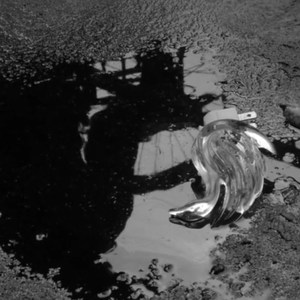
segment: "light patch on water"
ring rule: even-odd
[[[275,181],[278,178],[284,176],[288,176],[293,178],[298,182],[300,182],[300,169],[286,162],[276,160],[271,158],[265,157],[267,165],[267,173],[266,178],[271,181]]]
[[[105,98],[108,97],[115,96],[115,95],[111,93],[106,90],[102,89],[98,87],[96,87],[96,98],[99,99]]]
[[[183,61],[184,75],[184,92],[194,98],[206,94],[220,95],[224,92],[218,83],[222,81],[226,80],[226,74],[220,72],[213,58],[215,52],[212,48],[210,52],[205,52],[196,54],[191,51],[186,53]],[[131,84],[135,85],[139,85],[139,81],[141,78],[141,72],[137,71],[134,71],[137,65],[134,52],[130,52],[121,60],[94,63],[93,67],[102,72],[120,73],[119,79],[132,80]],[[133,72],[127,72],[131,70]]]
[[[183,130],[171,131],[162,131],[150,137],[149,141],[139,143],[138,153],[134,168],[134,175],[152,175],[163,171],[173,167],[191,158],[191,149],[195,138],[198,134],[199,130],[195,128],[187,128]]]
[[[212,278],[209,274],[212,266],[210,256],[211,250],[226,239],[229,234],[238,234],[238,231],[227,226],[211,229],[209,225],[201,229],[192,229],[177,225],[169,222],[169,208],[181,206],[196,198],[188,182],[165,191],[156,191],[143,195],[135,195],[133,212],[127,223],[125,228],[116,241],[117,247],[108,254],[100,254],[105,259],[111,264],[114,271],[119,272],[123,271],[142,279],[149,271],[149,266],[153,259],[158,259],[158,266],[171,263],[174,267],[171,273],[162,272],[162,277],[159,281],[159,289],[164,290],[179,278],[183,280],[183,284],[190,285],[196,281],[205,283],[206,287],[211,288],[219,293],[219,299],[234,299],[222,282]],[[135,175],[151,175],[163,171],[191,158],[191,149],[193,142],[199,131],[197,128],[187,128],[186,130],[176,131],[163,131],[151,137],[149,141],[140,143],[139,150],[134,169]],[[223,92],[218,82],[226,80],[226,75],[220,72],[214,63],[213,56],[216,54],[212,51],[211,53],[194,54],[190,52],[185,55],[184,62],[184,81],[185,93],[191,95],[194,99],[207,93],[218,96]],[[137,61],[130,55],[122,61],[108,62],[104,65],[99,63],[94,66],[102,71],[111,72],[120,72],[121,78],[139,79],[140,74],[132,72],[128,74],[122,71],[135,68]],[[249,228],[251,220],[243,219],[235,223],[242,229]],[[207,111],[223,108],[222,98],[218,98],[214,107],[208,107]],[[262,300],[267,298],[263,296],[256,298],[250,298],[256,300]],[[137,284],[136,288],[142,288],[146,294],[145,289]],[[244,296],[241,300],[251,300]],[[271,179],[272,171],[269,176]]]
[[[185,88],[184,90],[187,95],[191,94],[199,96],[209,93],[207,94],[221,95],[223,92],[222,88],[215,84],[226,79],[226,74],[219,72],[218,67],[214,63],[213,57],[214,53],[205,53],[195,54],[189,51],[185,56],[183,61],[184,67],[184,84]]]
[[[96,104],[97,105],[92,105],[90,108],[90,109],[87,113],[88,118],[91,119],[95,114],[105,110],[108,108],[108,105]]]
[[[131,84],[136,86],[140,84],[141,74],[141,72],[135,69],[138,63],[137,62],[135,58],[134,59],[135,55],[132,51],[122,58],[122,60],[110,61],[100,63],[100,62],[94,64],[93,67],[97,70],[104,72],[120,74],[119,78],[117,79],[124,80],[128,80],[128,83],[132,83]]]
[[[169,286],[174,278],[181,278],[185,284],[191,284],[196,281],[202,282],[207,281],[209,286],[216,285],[210,282],[210,277],[209,273],[211,268],[210,251],[221,241],[225,239],[228,234],[233,233],[231,229],[227,226],[212,230],[208,225],[200,230],[187,228],[170,223],[168,219],[168,210],[172,207],[186,203],[195,197],[189,183],[184,183],[166,191],[156,191],[143,195],[136,195],[134,201],[134,207],[132,215],[128,221],[124,230],[116,240],[117,246],[115,250],[102,256],[113,266],[113,270],[118,271],[125,271],[132,275],[143,276],[148,269],[152,259],[157,258],[160,264],[172,264],[174,267],[172,274],[162,274],[163,276],[159,283],[162,290]],[[249,220],[243,219],[236,224],[242,227],[249,227]],[[222,283],[218,281],[218,286]]]
[[[82,159],[84,163],[87,163],[85,155],[85,149],[88,142],[88,136],[90,128],[90,121],[93,115],[107,109],[108,105],[97,104],[91,106],[90,109],[87,113],[87,115],[89,122],[88,124],[79,123],[78,126],[78,132],[80,136],[82,142],[82,146],[80,149],[80,154]]]
[[[126,75],[126,79],[129,80],[127,79],[132,79],[135,81],[131,82],[131,84],[136,86],[140,84],[139,80],[141,79],[141,72],[137,72],[130,74]]]
[[[234,229],[232,231],[228,226],[212,229],[208,226],[201,229],[191,229],[170,223],[168,219],[168,212],[170,208],[179,206],[192,200],[196,197],[190,186],[190,182],[186,182],[166,191],[155,191],[142,195],[135,195],[134,200],[134,208],[131,216],[126,225],[125,229],[117,239],[117,248],[110,253],[102,255],[112,266],[115,271],[123,271],[135,276],[142,278],[148,273],[152,259],[158,259],[160,265],[168,264],[172,264],[174,268],[172,273],[168,274],[162,272],[162,277],[158,283],[161,291],[173,284],[174,280],[179,278],[183,280],[183,284],[190,285],[196,281],[204,283],[206,287],[211,288],[220,294],[218,299],[235,299],[227,289],[227,287],[217,279],[212,279],[209,273],[212,266],[210,256],[211,250],[224,241],[228,235],[240,233]],[[299,169],[296,168],[286,163],[274,160],[266,157],[268,167],[269,171],[267,175],[268,179],[273,181],[283,174],[293,174],[294,177],[300,179]],[[266,300],[270,295],[271,291],[267,290],[257,296],[245,297],[237,298],[240,300]],[[247,229],[250,225],[250,220],[242,219],[236,224],[242,229]],[[247,286],[243,287],[246,293]]]

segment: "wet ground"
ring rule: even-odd
[[[298,299],[299,271],[299,197],[300,189],[298,116],[300,64],[297,54],[299,43],[299,5],[295,2],[260,1],[256,8],[245,1],[179,2],[175,5],[171,2],[115,1],[108,3],[91,1],[84,3],[67,1],[47,3],[46,8],[31,1],[24,3],[2,1],[1,6],[1,53],[0,128],[2,141],[0,173],[1,179],[0,224],[1,268],[0,299],[144,299]],[[190,148],[207,111],[236,106],[239,112],[257,111],[257,127],[271,139],[279,153],[277,157],[267,159],[268,169],[267,180],[263,194],[243,219],[232,225],[212,230],[208,225],[200,229],[190,229],[168,222],[168,210],[194,198],[191,185],[197,174],[190,160]]]

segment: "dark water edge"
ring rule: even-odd
[[[115,283],[117,277],[109,263],[94,264],[99,257],[99,253],[105,253],[114,247],[116,238],[122,231],[132,211],[134,193],[142,193],[158,189],[167,189],[187,180],[196,173],[191,165],[185,163],[151,178],[133,175],[133,168],[137,152],[138,143],[159,131],[172,126],[178,128],[188,125],[198,126],[202,123],[201,106],[214,99],[214,95],[207,95],[207,101],[192,104],[188,96],[183,93],[183,71],[182,60],[184,48],[178,50],[179,63],[173,63],[171,55],[161,52],[158,43],[155,49],[142,56],[137,57],[138,63],[137,69],[142,73],[140,85],[136,86],[116,73],[107,74],[97,71],[88,63],[61,63],[52,68],[51,77],[38,74],[39,80],[23,81],[7,81],[1,78],[1,108],[0,129],[2,138],[0,176],[1,187],[0,222],[0,245],[5,252],[14,254],[23,266],[29,266],[33,271],[46,275],[50,268],[60,268],[59,275],[54,276],[54,281],[61,282],[61,286],[72,292],[81,290],[76,295],[87,298],[96,293],[104,292]],[[104,114],[93,116],[86,151],[87,165],[83,162],[80,151],[82,144],[78,131],[79,122],[88,125],[86,114],[92,104],[100,103],[96,98],[96,86],[105,89],[116,96],[101,99],[101,104],[109,105]],[[114,299],[124,299],[122,295],[115,295]],[[135,70],[125,70],[129,74]]]

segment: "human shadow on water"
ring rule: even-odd
[[[54,68],[49,78],[33,81],[25,86],[17,81],[13,83],[2,80],[0,126],[2,141],[0,171],[1,192],[0,213],[0,245],[7,253],[14,253],[17,259],[24,265],[29,265],[33,271],[47,274],[49,268],[60,268],[60,274],[53,279],[61,281],[62,286],[73,292],[81,288],[82,293],[74,294],[87,299],[91,295],[105,290],[114,281],[114,273],[109,263],[98,263],[99,254],[109,251],[115,246],[115,240],[124,228],[133,208],[133,194],[159,189],[167,189],[195,175],[195,170],[190,162],[185,162],[156,176],[135,176],[133,170],[138,148],[138,143],[161,130],[169,128],[170,124],[178,124],[177,128],[183,128],[188,124],[196,127],[202,123],[201,105],[191,101],[183,92],[183,61],[184,49],[178,50],[179,62],[174,64],[171,56],[158,49],[137,56],[138,63],[132,72],[141,71],[141,80],[138,86],[133,85],[131,80],[117,73],[111,74],[97,72],[88,64],[73,64],[61,63]],[[100,104],[107,105],[106,109],[94,115],[89,123],[86,115],[91,105],[99,104],[96,95],[96,87],[102,88],[115,95],[101,99]],[[82,143],[78,130],[79,122],[90,127],[85,151],[86,165],[80,154]]]

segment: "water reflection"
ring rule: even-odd
[[[2,193],[1,197],[0,244],[6,252],[15,253],[17,258],[24,264],[30,265],[34,271],[46,273],[49,267],[61,267],[61,272],[57,278],[66,287],[73,291],[81,287],[91,293],[103,291],[114,281],[114,274],[109,263],[94,263],[99,257],[99,253],[110,251],[115,245],[115,239],[122,231],[132,211],[134,193],[142,193],[157,189],[166,189],[186,180],[195,175],[195,171],[191,164],[184,162],[155,176],[135,176],[133,170],[139,142],[147,140],[150,136],[175,124],[178,129],[183,128],[188,125],[197,127],[202,121],[201,107],[209,101],[192,103],[183,91],[182,61],[185,49],[179,49],[177,55],[178,61],[174,64],[172,56],[161,51],[158,45],[151,53],[142,53],[137,56],[138,65],[132,70],[124,70],[113,74],[97,72],[88,64],[71,64],[63,63],[56,66],[47,80],[37,80],[26,86],[18,82],[10,83],[3,80],[2,98],[1,129],[3,139],[1,169]],[[80,151],[82,143],[78,130],[78,123],[89,128],[85,154],[86,164],[82,159]],[[90,106],[97,104],[106,105],[105,110],[96,114],[89,120],[87,116]],[[141,72],[140,85],[135,85],[122,74]],[[110,93],[99,102],[96,93],[96,87],[106,90]]]
[[[196,171],[191,163],[185,159],[151,174],[134,169],[140,144],[149,142],[154,135],[170,132],[175,136],[175,131],[188,128],[197,128],[202,122],[204,107],[218,99],[220,95],[206,94],[196,101],[194,95],[185,95],[183,63],[184,47],[173,55],[162,52],[158,42],[151,52],[136,54],[136,64],[129,67],[126,60],[121,61],[122,68],[116,72],[111,64],[102,61],[101,67],[104,72],[98,72],[90,64],[59,64],[53,70],[50,78],[38,79],[25,86],[20,82],[1,81],[1,116],[0,127],[3,144],[0,151],[3,158],[0,171],[2,183],[0,209],[0,245],[6,252],[13,253],[24,265],[28,264],[37,272],[47,273],[49,268],[61,267],[60,275],[55,278],[72,291],[82,287],[89,294],[77,293],[82,296],[104,291],[115,282],[116,276],[109,262],[99,262],[99,254],[111,251],[115,246],[115,240],[123,230],[133,210],[133,195],[171,188],[196,176]],[[204,194],[198,179],[191,184],[195,195]],[[294,165],[300,161],[295,152]],[[194,227],[206,226],[204,222]],[[271,182],[269,190],[275,186]]]

